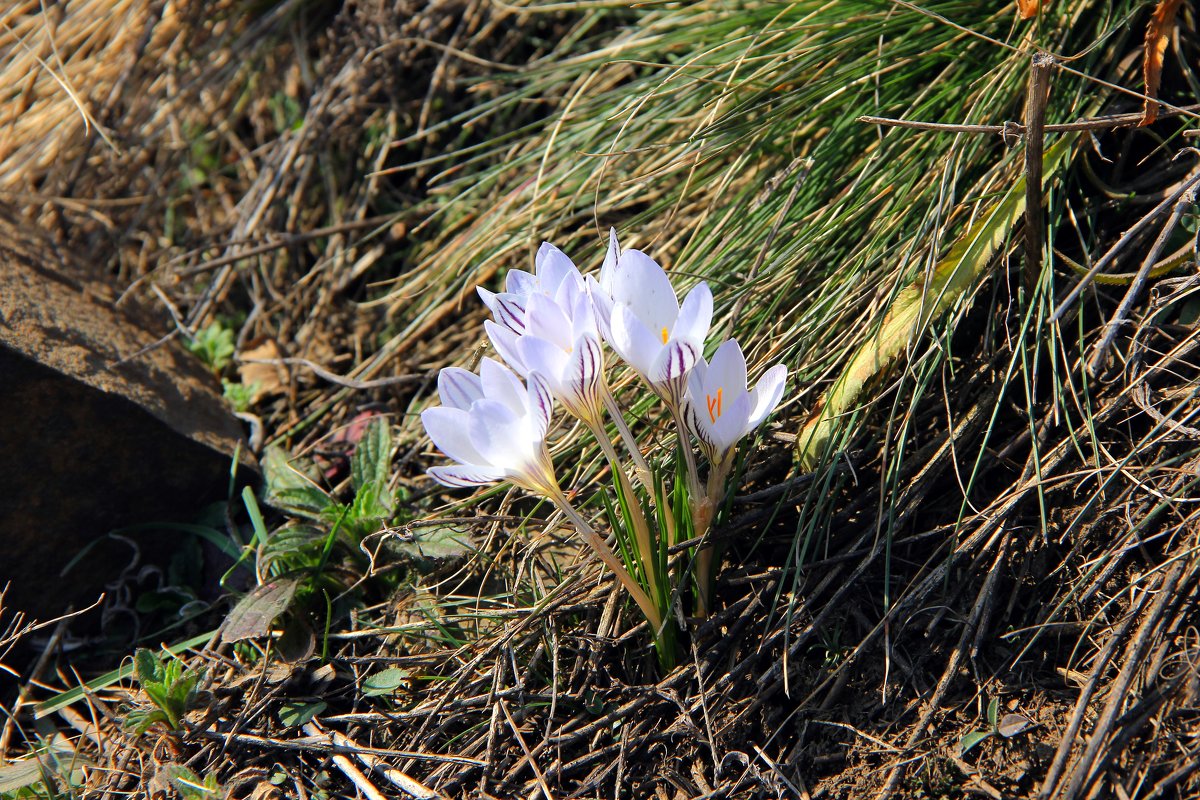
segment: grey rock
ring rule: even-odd
[[[133,524],[164,521],[189,521],[203,504],[224,498],[242,430],[216,391],[216,380],[175,341],[153,347],[160,337],[133,323],[125,314],[55,271],[32,266],[14,253],[0,252],[0,539],[0,585],[9,584],[4,607],[42,619],[92,603],[130,562],[131,548],[106,536],[112,530]],[[145,560],[170,554],[177,535],[161,530],[137,542]],[[63,569],[88,547],[86,554],[66,574]],[[252,457],[243,454],[243,464],[252,468]]]

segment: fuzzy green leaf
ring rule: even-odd
[[[160,685],[164,683],[165,675],[165,668],[156,654],[145,648],[139,648],[135,654],[134,660],[137,678],[144,689],[155,684]]]
[[[295,578],[279,578],[256,587],[241,599],[230,613],[222,629],[222,637],[224,641],[234,642],[250,638],[265,636],[274,620],[290,606],[299,584],[299,580]]]
[[[424,560],[442,561],[460,557],[472,551],[476,546],[472,533],[466,528],[447,524],[420,528],[414,531],[413,538],[409,541],[404,541],[395,545],[396,550],[407,556]]]
[[[324,510],[332,504],[331,498],[308,476],[294,465],[282,448],[272,446],[267,448],[262,460],[262,466],[266,487],[264,499],[269,504],[284,511],[289,511],[301,516],[311,517],[319,517]]]
[[[305,702],[293,701],[282,704],[278,713],[280,721],[287,727],[299,727],[310,721],[327,708],[327,703],[323,701]]]
[[[997,727],[998,734],[1006,738],[1011,738],[1027,730],[1035,725],[1034,721],[1021,714],[1010,713],[1005,715],[1000,721]]]
[[[369,676],[363,681],[362,692],[363,696],[380,696],[393,694],[399,689],[409,684],[409,671],[399,667],[391,667]]]
[[[391,458],[392,440],[390,427],[384,418],[378,417],[369,422],[366,429],[357,445],[351,458],[351,476],[352,484],[357,491],[369,484],[379,484],[385,487],[388,481]]]

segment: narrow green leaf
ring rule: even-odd
[[[1025,209],[1025,180],[1020,178],[957,240],[928,277],[923,276],[901,291],[887,311],[883,321],[871,337],[858,348],[840,375],[821,400],[797,437],[797,456],[803,469],[813,469],[820,462],[840,418],[854,408],[865,385],[889,366],[932,321],[939,317],[973,286],[1012,231]],[[1044,154],[1044,185],[1050,184],[1065,161],[1074,137],[1065,135]]]
[[[999,698],[995,696],[989,703],[987,711],[987,717],[992,731],[995,732],[998,728],[998,720]]]
[[[128,662],[117,669],[104,674],[88,683],[69,689],[38,704],[35,708],[35,719],[41,719],[81,700],[89,694],[100,691],[135,675],[135,667],[133,663]],[[190,648],[202,645],[212,639],[215,631],[209,631],[165,648],[166,652],[171,655],[178,655]]]
[[[256,547],[267,539],[268,534],[263,517],[253,490],[250,486],[245,486],[242,492],[242,498],[255,534],[251,545]]]
[[[959,756],[964,756],[974,747],[992,735],[990,731],[973,731],[961,737],[959,745]]]

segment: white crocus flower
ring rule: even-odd
[[[539,294],[531,295],[526,302],[524,331],[520,336],[507,327],[491,321],[485,322],[485,328],[496,350],[512,368],[522,375],[537,373],[544,377],[552,393],[570,413],[597,430],[602,423],[604,406],[603,353],[591,303],[583,288],[565,280],[557,298]]]
[[[560,303],[567,302],[566,308],[570,308],[568,294],[581,293],[585,291],[584,281],[576,266],[562,251],[548,242],[543,242],[535,257],[535,272],[531,273],[520,270],[511,270],[506,274],[505,292],[496,294],[478,286],[477,292],[498,323],[519,335],[525,333],[526,317],[530,298],[539,295],[554,298]]]
[[[545,442],[553,400],[545,380],[535,372],[528,375],[528,386],[499,362],[485,358],[481,363],[479,376],[461,368],[446,368],[440,373],[438,384],[443,406],[427,409],[421,416],[426,432],[437,447],[458,464],[431,468],[427,473],[441,484],[454,487],[475,486],[503,480],[544,496],[553,496],[560,493]]]
[[[670,403],[676,403],[681,399],[686,375],[701,356],[713,314],[713,298],[708,286],[703,281],[692,288],[681,305],[666,273],[652,258],[637,250],[620,251],[614,233],[610,233],[610,246],[598,281],[589,280],[588,284],[600,329],[618,354],[647,380],[653,390]]]
[[[688,376],[688,404],[692,428],[710,462],[715,466],[724,465],[740,439],[758,427],[780,402],[784,389],[787,368],[780,363],[767,370],[753,390],[747,390],[747,370],[744,356],[737,341],[730,339],[720,346],[708,364],[701,357]]]
[[[544,242],[537,254],[534,275],[517,270],[510,271],[506,286],[510,291],[496,295],[481,289],[479,293],[495,316],[495,321],[485,321],[485,329],[496,350],[506,363],[523,377],[535,371],[544,377],[551,391],[570,413],[593,427],[600,426],[603,413],[603,356],[595,314],[582,277],[573,263],[561,250]]]

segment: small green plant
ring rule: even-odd
[[[959,744],[959,756],[961,757],[981,742],[990,737],[997,735],[1007,738],[1011,738],[1035,725],[1033,721],[1023,715],[1014,713],[1006,714],[1002,719],[998,717],[999,697],[991,699],[987,709],[988,729],[984,730],[974,730],[961,737]]]
[[[237,413],[246,412],[251,406],[255,396],[261,387],[261,382],[253,382],[249,384],[222,379],[223,397]]]
[[[213,373],[219,375],[232,361],[235,350],[234,331],[219,321],[214,321],[207,326],[197,331],[192,339],[187,345],[189,351],[198,356]]]
[[[316,474],[310,474],[303,462],[289,460],[283,449],[268,448],[262,460],[266,486],[264,500],[274,507],[300,518],[269,532],[252,490],[242,493],[255,532],[251,547],[246,549],[243,559],[253,556],[260,583],[238,601],[223,626],[223,636],[228,642],[265,636],[279,617],[286,635],[276,642],[282,647],[289,639],[288,633],[307,640],[322,627],[318,620],[341,614],[358,599],[358,591],[347,593],[371,567],[372,559],[362,544],[367,537],[389,530],[377,551],[416,570],[462,555],[474,545],[469,534],[450,525],[428,526],[405,536],[391,529],[409,518],[404,506],[408,493],[390,487],[392,439],[388,423],[380,418],[367,423],[350,459],[352,497],[344,503],[320,487]],[[382,570],[371,582],[393,587],[407,573],[402,570]]]
[[[315,481],[290,463],[285,453],[277,448],[268,448],[263,463],[267,487],[266,499],[272,505],[306,518],[333,526],[338,526],[341,537],[355,548],[364,536],[381,530],[396,515],[397,501],[407,497],[398,497],[389,487],[389,474],[392,444],[390,429],[383,419],[375,419],[368,425],[351,458],[351,484],[355,494],[349,503],[342,503],[320,488]]]
[[[216,800],[224,795],[224,790],[213,775],[207,775],[201,778],[189,768],[181,764],[168,764],[163,767],[168,782],[179,794],[185,800]]]
[[[155,724],[161,724],[170,730],[178,730],[183,717],[195,699],[198,685],[203,677],[203,672],[184,668],[182,661],[173,658],[164,662],[158,655],[146,648],[139,648],[134,657],[136,677],[143,691],[150,697],[155,707],[134,709],[126,717],[125,725],[137,733],[143,733]]]

